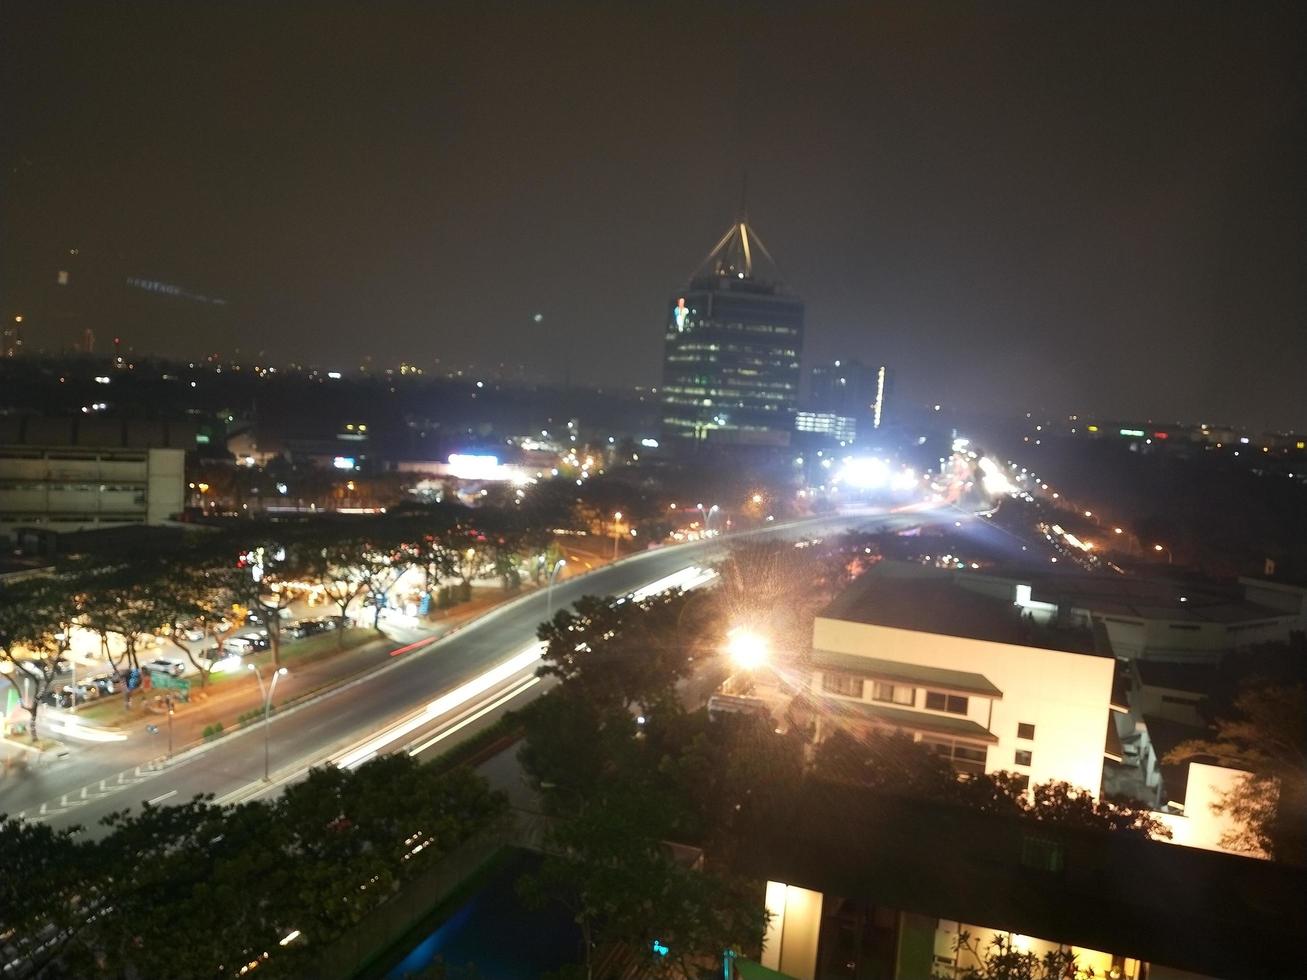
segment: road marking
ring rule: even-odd
[[[148,805],[156,805],[176,795],[178,791],[174,790],[161,795],[153,799],[146,801]]]
[[[542,679],[533,676],[507,693],[483,708],[414,748],[409,750],[410,756],[416,756],[428,748],[453,734],[519,695]]]

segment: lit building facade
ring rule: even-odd
[[[0,448],[0,538],[26,527],[60,531],[73,531],[132,524],[163,524],[183,510],[185,451],[178,448],[97,448],[12,446]]]
[[[947,572],[886,562],[853,583],[814,623],[810,698],[817,707],[817,736],[839,729],[857,735],[874,730],[903,732],[946,758],[962,773],[1014,772],[1033,784],[1061,780],[1099,795],[1105,758],[1119,758],[1121,750],[1111,715],[1127,708],[1113,703],[1115,661],[1109,650],[1097,649],[1092,630],[1037,626],[1012,602],[972,592]]]
[[[785,292],[773,276],[755,272],[755,251],[770,261],[770,255],[747,223],[741,220],[724,235],[684,291],[671,298],[666,327],[662,394],[664,435],[674,445],[696,444],[784,447],[790,443],[798,400],[804,328],[804,306],[800,298]]]

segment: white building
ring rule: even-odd
[[[814,621],[811,694],[818,707],[818,739],[837,726],[857,734],[870,729],[903,731],[947,758],[962,772],[1010,771],[1026,776],[1033,784],[1059,779],[1099,794],[1104,756],[1120,759],[1120,747],[1112,721],[1115,660],[1090,630],[1037,624],[1015,602],[977,593],[962,584],[963,576],[915,565],[885,562],[853,583]]]
[[[162,524],[181,512],[184,506],[185,450],[178,448],[116,448],[17,445],[0,447],[0,537],[10,536],[21,527],[63,532],[136,524]]]

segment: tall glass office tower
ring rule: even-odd
[[[666,329],[662,397],[664,438],[672,445],[788,447],[797,406],[804,325],[804,307],[801,299],[786,292],[776,278],[774,261],[747,221],[742,220],[730,227],[683,290],[671,298]]]

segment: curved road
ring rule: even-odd
[[[421,642],[365,676],[274,716],[270,729],[272,783],[263,783],[265,730],[258,724],[188,751],[157,767],[132,767],[99,779],[103,773],[57,761],[16,785],[8,778],[0,787],[0,810],[58,826],[80,825],[99,833],[98,821],[108,813],[147,802],[176,803],[207,792],[226,802],[253,798],[301,775],[311,764],[358,764],[373,754],[407,748],[415,754],[444,751],[526,695],[537,695],[542,687],[533,684],[534,658],[529,654],[538,624],[546,617],[547,598],[543,590],[500,607],[448,636]],[[717,561],[734,537],[648,551],[555,585],[553,606],[560,609],[586,594],[626,594],[690,567]],[[904,527],[956,518],[954,510],[898,513],[871,510],[745,533],[771,537],[805,537],[859,526]]]

